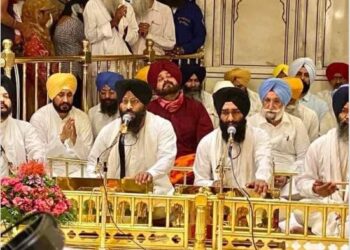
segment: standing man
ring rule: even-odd
[[[118,118],[104,127],[97,137],[89,156],[88,169],[88,173],[93,176],[96,176],[96,164],[106,162],[108,167],[107,178],[121,178],[128,177],[135,178],[136,182],[141,184],[153,181],[155,190],[153,191],[158,194],[171,194],[173,191],[168,175],[172,166],[173,166],[176,153],[176,137],[170,122],[145,110],[152,97],[152,92],[148,84],[139,80],[123,80],[117,86],[117,92],[119,107],[119,111],[122,117],[127,114],[133,117],[128,127],[127,134],[123,135],[120,134],[122,118]]]
[[[167,5],[163,4],[156,0],[134,0],[133,5],[135,12],[139,29],[138,30],[138,39],[136,43],[132,46],[133,53],[138,55],[143,54],[146,47],[146,39],[150,39],[153,40],[155,53],[158,55],[164,55],[166,50],[170,50],[174,47],[176,40],[175,33],[175,29],[173,17],[171,10]]]
[[[194,166],[195,180],[194,184],[204,186],[219,186],[219,175],[217,171],[218,164],[222,164],[226,169],[224,177],[224,186],[228,187],[247,186],[253,188],[259,193],[266,193],[268,186],[272,177],[271,147],[270,147],[268,135],[261,129],[252,127],[247,123],[246,118],[249,112],[250,104],[247,93],[240,89],[233,87],[225,87],[216,91],[213,95],[215,108],[220,119],[220,127],[216,129],[203,138],[198,146]],[[233,136],[232,150],[229,155],[227,149],[229,144],[228,126],[235,126],[236,132]],[[229,157],[232,157],[232,169],[231,166],[231,161]]]
[[[250,100],[251,106],[248,116],[248,117],[253,115],[256,113],[260,112],[261,108],[261,102],[257,93],[249,89],[248,86],[249,82],[251,78],[251,72],[248,70],[239,68],[235,68],[231,70],[226,72],[224,76],[224,80],[230,81],[234,86],[239,88],[246,92],[247,93]]]
[[[337,185],[336,182],[344,183],[349,181],[349,90],[349,85],[347,84],[338,88],[335,92],[332,99],[333,110],[338,122],[337,128],[333,128],[325,135],[313,142],[307,152],[305,159],[305,170],[298,178],[296,183],[301,195],[307,198],[324,202],[349,203],[349,185]],[[326,228],[326,235],[339,235],[337,224],[341,223],[340,219],[344,220],[348,218],[341,218],[340,215],[329,213]],[[322,235],[322,215],[319,213],[315,213],[310,216],[308,224],[315,235]],[[346,222],[346,229],[348,229],[348,222]],[[339,189],[345,190],[345,192],[340,191]],[[347,231],[344,235],[348,235]]]
[[[29,122],[37,129],[40,138],[45,145],[47,157],[55,157],[76,158],[86,160],[93,141],[93,137],[90,122],[87,114],[73,106],[73,100],[77,85],[77,81],[74,75],[69,73],[57,73],[50,76],[47,81],[46,86],[48,92],[48,96],[52,102],[44,106],[34,113]],[[73,166],[69,169],[69,173],[65,173],[64,166],[60,165],[53,168],[53,174],[56,176],[61,176],[66,174],[70,175],[79,176],[80,170],[79,166]]]
[[[199,141],[207,134],[213,130],[213,126],[205,107],[199,102],[193,99],[186,97],[181,89],[182,75],[178,66],[173,62],[162,60],[151,64],[148,74],[148,82],[153,88],[158,96],[158,98],[154,100],[149,104],[148,109],[149,111],[162,117],[170,121],[174,128],[177,138],[177,157],[195,153]]]
[[[288,172],[289,171],[301,173],[303,170],[303,163],[305,155],[310,143],[307,132],[303,123],[300,119],[285,112],[285,107],[289,102],[291,98],[291,92],[289,87],[282,79],[276,78],[271,78],[264,81],[259,88],[259,93],[263,107],[260,113],[258,113],[248,119],[250,125],[263,129],[270,137],[273,161],[275,166],[276,171]],[[288,196],[289,192],[288,178],[285,176],[275,176],[275,187],[280,188],[281,190],[281,196]],[[294,184],[293,187],[292,194],[295,195],[298,193]]]
[[[88,113],[92,126],[92,131],[95,139],[100,130],[107,124],[115,119],[119,117],[118,108],[117,96],[116,89],[116,85],[125,78],[121,75],[113,72],[102,72],[97,75],[96,80],[96,84],[97,90],[99,94],[100,103],[90,109]]]
[[[7,76],[3,75],[1,76],[0,97],[0,107],[1,111],[0,120],[0,140],[1,144],[0,157],[0,177],[8,176],[10,174],[16,174],[17,166],[30,160],[34,160],[44,162],[45,160],[45,149],[43,143],[41,142],[35,129],[30,123],[12,118],[12,107],[16,100],[15,85]]]
[[[310,88],[316,77],[316,68],[312,59],[306,57],[304,58],[299,58],[293,61],[289,66],[289,77],[297,77],[301,79],[303,83],[304,88],[301,96],[300,103],[313,110],[317,113],[320,124],[320,133],[321,135],[327,132],[329,129],[333,127],[332,122],[332,116],[330,112],[326,103],[315,95],[309,92]]]

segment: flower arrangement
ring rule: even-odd
[[[60,188],[56,185],[54,180],[47,176],[45,172],[44,165],[33,161],[19,166],[16,176],[4,177],[0,180],[1,186],[1,221],[12,224],[29,214],[37,212],[44,212],[52,214],[60,223],[64,224],[75,220],[76,216],[69,200],[65,196]]]

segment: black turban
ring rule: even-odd
[[[344,106],[349,100],[349,85],[347,84],[340,86],[335,92],[333,95],[332,99],[332,103],[335,116],[338,118],[338,116],[341,112]]]
[[[116,88],[118,103],[122,103],[121,102],[124,96],[127,91],[131,91],[144,105],[148,105],[152,97],[152,91],[149,85],[145,82],[141,80],[135,79],[125,79],[127,80],[122,80],[118,82]]]
[[[182,84],[184,85],[190,78],[193,74],[195,74],[199,80],[199,81],[202,85],[202,83],[206,75],[206,71],[205,67],[202,67],[196,64],[185,64],[181,66],[182,78]]]
[[[235,87],[226,87],[219,90],[213,94],[214,105],[218,115],[220,116],[223,105],[227,102],[233,102],[244,116],[245,118],[248,114],[250,109],[250,101],[248,96],[247,93],[240,89]]]
[[[13,107],[14,104],[15,106],[16,100],[16,90],[15,83],[9,78],[5,75],[2,75],[1,78],[1,86],[5,88],[5,89],[8,93]]]

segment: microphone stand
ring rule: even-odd
[[[99,250],[106,250],[109,248],[106,248],[106,222],[108,205],[107,202],[108,197],[107,182],[107,164],[108,163],[104,162],[103,169],[103,187],[101,187],[102,199],[101,219],[101,223],[100,238],[100,245]]]

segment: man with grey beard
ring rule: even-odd
[[[135,12],[138,25],[138,39],[136,43],[132,46],[133,54],[142,54],[146,48],[146,39],[151,39],[154,43],[154,49],[157,55],[164,55],[165,50],[172,50],[176,42],[175,28],[172,11],[167,5],[163,4],[156,0],[134,0],[132,4]]]
[[[304,173],[297,178],[296,183],[301,195],[307,198],[327,203],[331,202],[340,203],[348,203],[349,193],[348,185],[340,185],[349,181],[348,165],[349,149],[349,84],[341,86],[333,95],[332,100],[333,110],[338,124],[337,128],[333,128],[326,134],[314,141],[309,148],[305,157]],[[322,235],[322,215],[319,213],[314,213],[310,216],[308,224],[314,234],[318,235]],[[338,227],[332,226],[341,223],[342,218],[329,212],[327,224],[327,235],[339,235]],[[299,220],[303,222],[302,216]],[[339,222],[332,224],[335,220]],[[345,235],[349,235],[346,231]]]

